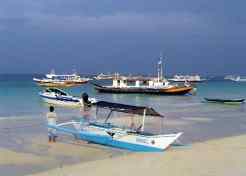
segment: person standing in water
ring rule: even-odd
[[[53,111],[55,110],[53,106],[50,106],[49,109],[49,111],[46,116],[47,118],[48,125],[50,125],[55,126],[56,124],[57,118],[57,114]],[[48,127],[48,134],[49,142],[56,142],[56,130]]]
[[[81,121],[82,119],[82,122],[87,123],[91,122],[90,121],[90,115],[91,101],[90,103],[88,94],[84,93],[83,93],[81,97],[82,97],[83,103],[83,107],[82,105],[80,110],[82,117]]]

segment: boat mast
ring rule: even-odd
[[[159,60],[160,64],[160,79],[163,80],[163,61],[162,63],[163,58],[162,51],[160,54],[160,62]]]
[[[160,56],[157,67],[158,71],[158,82],[162,81],[163,79],[163,66],[162,59],[163,57],[161,52],[160,55]]]

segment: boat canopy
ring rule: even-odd
[[[145,113],[146,116],[153,116],[160,117],[164,117],[164,116],[154,110],[154,109],[150,107],[140,106],[136,106],[123,104],[108,102],[104,101],[100,101],[96,103],[96,106],[101,108],[110,109],[112,111],[127,113],[132,114],[143,115]]]
[[[67,96],[67,93],[59,89],[55,88],[48,88],[47,87],[46,92],[52,92],[56,93],[60,95]]]

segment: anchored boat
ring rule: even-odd
[[[197,83],[206,81],[206,79],[203,79],[199,76],[201,75],[176,75],[172,78],[168,80],[174,82],[186,82]]]
[[[189,86],[190,87],[183,86],[179,86],[166,84],[162,84],[162,83],[158,86],[157,87],[155,83],[153,86],[127,86],[127,85],[123,87],[115,86],[103,86],[96,84],[93,83],[95,87],[95,88],[98,92],[107,93],[122,93],[131,94],[129,93],[138,94],[147,94],[166,95],[184,95],[190,93],[192,93],[193,87]]]
[[[46,77],[41,79],[37,78],[33,78],[33,79],[39,86],[48,87],[55,87],[62,88],[78,86],[86,83],[91,79],[87,78],[82,78],[78,75],[76,73],[72,74],[64,75],[58,75],[54,73],[54,71],[53,70],[50,74],[46,74]]]
[[[86,93],[83,93],[81,98],[79,97],[72,96],[65,92],[59,89],[55,88],[48,88],[41,92],[39,93],[40,97],[44,100],[43,101],[49,104],[61,106],[75,107],[82,106],[83,106],[85,102],[87,105],[94,104],[98,101],[94,98],[90,98]]]
[[[100,74],[94,77],[94,79],[99,80],[109,80],[113,79],[114,75],[113,77],[113,74],[108,74],[100,73]]]
[[[73,135],[77,139],[79,139],[95,143],[109,146],[133,151],[148,152],[154,152],[163,151],[176,141],[182,134],[181,132],[177,133],[169,134],[152,134],[145,132],[145,117],[150,116],[157,117],[163,119],[163,116],[157,112],[152,108],[148,107],[128,105],[101,101],[95,104],[97,108],[96,112],[98,113],[99,109],[109,110],[109,113],[107,117],[104,122],[92,122],[86,123],[82,120],[83,121],[72,121],[59,124],[55,125],[48,125],[49,129],[50,128],[56,129],[57,132],[65,133]],[[117,112],[126,113],[134,115],[142,115],[142,122],[140,126],[135,129],[129,128],[123,128],[116,126],[108,122],[113,112]],[[96,117],[98,116],[96,113]]]
[[[218,99],[204,98],[207,102],[213,103],[217,103],[232,104],[239,104],[244,103],[245,99]]]
[[[112,86],[104,86],[97,84],[93,83],[95,87],[95,88],[98,92],[109,93],[141,93],[148,94],[169,95],[184,95],[190,93],[195,90],[193,88],[190,84],[176,85],[178,84],[172,84],[166,80],[163,76],[162,56],[161,55],[160,60],[158,63],[158,77],[156,78],[131,78],[117,75],[113,78],[113,82]]]

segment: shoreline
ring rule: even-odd
[[[191,176],[202,175],[231,175],[244,176],[246,173],[245,162],[246,164],[246,157],[242,154],[246,153],[246,135],[241,135],[239,136],[229,137],[216,140],[211,140],[204,142],[191,144],[193,146],[186,148],[171,148],[165,152],[161,153],[131,153],[128,155],[124,155],[113,158],[109,158],[77,164],[69,166],[65,166],[58,168],[35,174],[32,176],[49,176],[47,175],[57,176],[62,174],[67,175],[79,176],[82,172],[85,175],[98,175],[102,176],[125,175],[159,175],[161,176],[166,175],[178,176],[183,175]]]
[[[80,175],[98,175],[102,176],[119,175],[148,175],[150,174],[163,176],[165,174],[176,176],[181,175],[193,176],[200,175],[226,175],[230,172],[228,175],[235,175],[244,176],[246,173],[246,169],[244,165],[246,158],[243,154],[246,153],[246,134],[242,135],[209,140],[202,142],[196,142],[191,145],[182,147],[170,147],[167,151],[156,153],[141,153],[129,152],[124,150],[120,150],[95,144],[88,144],[84,142],[80,143],[75,143],[74,141],[64,142],[68,139],[62,139],[61,141],[54,144],[47,143],[46,138],[38,137],[32,141],[30,148],[20,152],[15,150],[10,149],[0,148],[0,169],[7,175],[32,175],[36,176],[61,175],[71,175],[75,176]],[[149,173],[151,169],[153,173]]]

